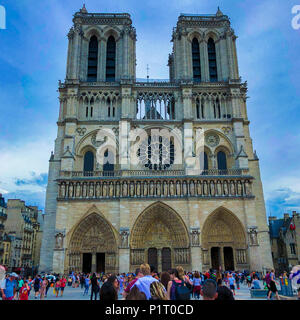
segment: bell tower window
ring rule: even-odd
[[[196,82],[200,82],[201,80],[201,75],[200,58],[200,54],[199,43],[197,39],[195,37],[192,42],[192,54],[193,72],[193,81]]]
[[[217,82],[218,78],[217,73],[217,69],[216,52],[215,43],[213,39],[209,37],[207,45],[208,49],[209,70],[210,80],[212,82]]]
[[[87,81],[90,82],[95,82],[97,81],[97,77],[98,57],[98,40],[96,36],[92,36],[89,43],[88,65],[88,70]]]
[[[107,41],[107,47],[106,66],[106,81],[110,82],[114,82],[115,80],[115,76],[116,56],[116,44],[115,40],[113,36],[110,36]]]

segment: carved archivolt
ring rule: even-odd
[[[117,250],[117,246],[114,234],[112,229],[108,222],[104,218],[94,212],[84,219],[77,227],[73,233],[70,243],[69,250],[71,252],[111,252]]]
[[[164,247],[181,248],[189,248],[189,236],[184,223],[175,211],[162,203],[158,203],[151,206],[144,211],[137,219],[132,231],[130,245],[131,249],[139,249],[153,247],[160,248]]]
[[[247,245],[246,244],[246,238],[244,228],[242,224],[239,220],[235,215],[224,208],[221,208],[211,214],[206,220],[203,227],[202,234],[202,244],[204,248],[208,248],[214,246],[230,245],[238,249],[245,249]]]

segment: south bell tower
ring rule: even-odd
[[[129,13],[88,13],[84,6],[73,18],[74,25],[68,34],[69,42],[65,82],[59,82],[60,108],[55,149],[50,159],[40,271],[62,273],[72,271],[125,272],[132,271],[142,263],[147,262],[162,271],[181,264],[185,270],[205,270],[209,268],[237,270],[262,270],[273,267],[258,159],[253,149],[246,106],[247,84],[242,82],[239,75],[235,41],[236,37],[227,16],[218,9],[217,14],[207,15],[181,14],[172,35],[173,50],[169,57],[170,82],[136,81],[136,34]],[[181,152],[184,159],[182,164],[153,164],[149,154],[149,140],[141,138],[141,144],[136,153],[143,160],[134,165],[130,151],[136,142],[131,140],[128,135],[131,130],[143,129],[149,132],[152,128],[177,129],[181,134],[182,151],[169,145],[169,153],[173,159],[176,152]],[[97,134],[100,128],[109,130],[115,134],[117,148],[104,150],[104,156],[112,155],[115,162],[97,163],[97,150],[106,140],[98,141]],[[202,157],[203,174],[197,175],[189,166],[185,159]],[[204,151],[197,150],[195,133],[198,128],[204,129]],[[158,149],[167,148],[160,139]]]

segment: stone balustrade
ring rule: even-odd
[[[170,177],[175,176],[185,176],[185,170],[181,169],[167,170],[145,170],[126,170],[104,171],[60,171],[60,178],[74,178],[79,177],[77,178],[90,177],[139,177],[144,176],[142,177],[157,176],[162,177],[166,176]],[[235,177],[247,175],[248,171],[247,169],[240,169],[236,168],[238,169],[234,169],[220,170],[216,169],[202,170],[200,176],[215,177],[231,176]]]
[[[76,179],[75,178],[67,180],[62,178],[58,179],[59,191],[58,200],[72,200],[109,199],[130,198],[134,199],[139,198],[182,198],[187,197],[210,198],[253,198],[252,191],[252,176],[246,176],[235,177],[223,176],[212,178],[208,176],[197,176],[165,177],[161,177],[135,178],[129,178],[123,177],[116,179],[112,177],[107,177],[100,179],[94,179],[90,178],[86,180],[82,178]]]

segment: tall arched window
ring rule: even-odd
[[[199,119],[203,119],[205,118],[204,107],[204,103],[201,99],[197,99],[196,102],[196,118]]]
[[[103,170],[103,175],[106,176],[113,176],[114,166],[114,156],[112,152],[111,152],[107,149],[104,153],[104,157],[107,159],[104,159]]]
[[[208,160],[207,153],[205,152],[201,152],[200,155],[200,170],[208,170]]]
[[[93,152],[89,151],[87,151],[84,156],[84,174],[85,176],[92,175],[92,173],[94,170],[94,156]]]
[[[208,46],[208,51],[209,69],[210,80],[211,82],[215,82],[218,80],[217,71],[216,51],[214,39],[210,38],[208,40],[207,48]]]
[[[106,66],[106,81],[112,82],[115,81],[115,76],[116,56],[116,44],[115,40],[113,36],[110,36],[107,41],[107,47]]]
[[[193,71],[193,81],[198,82],[202,81],[201,80],[201,75],[200,56],[200,52],[199,43],[197,39],[195,37],[192,42],[192,53]]]
[[[217,155],[217,159],[218,167],[219,170],[227,170],[227,164],[226,155],[223,151],[219,151]]]
[[[217,119],[221,119],[221,108],[219,99],[217,98],[214,103],[214,118]]]
[[[98,40],[96,36],[92,36],[89,43],[88,65],[88,70],[87,81],[92,82],[96,82],[97,80],[97,76],[98,56]]]

